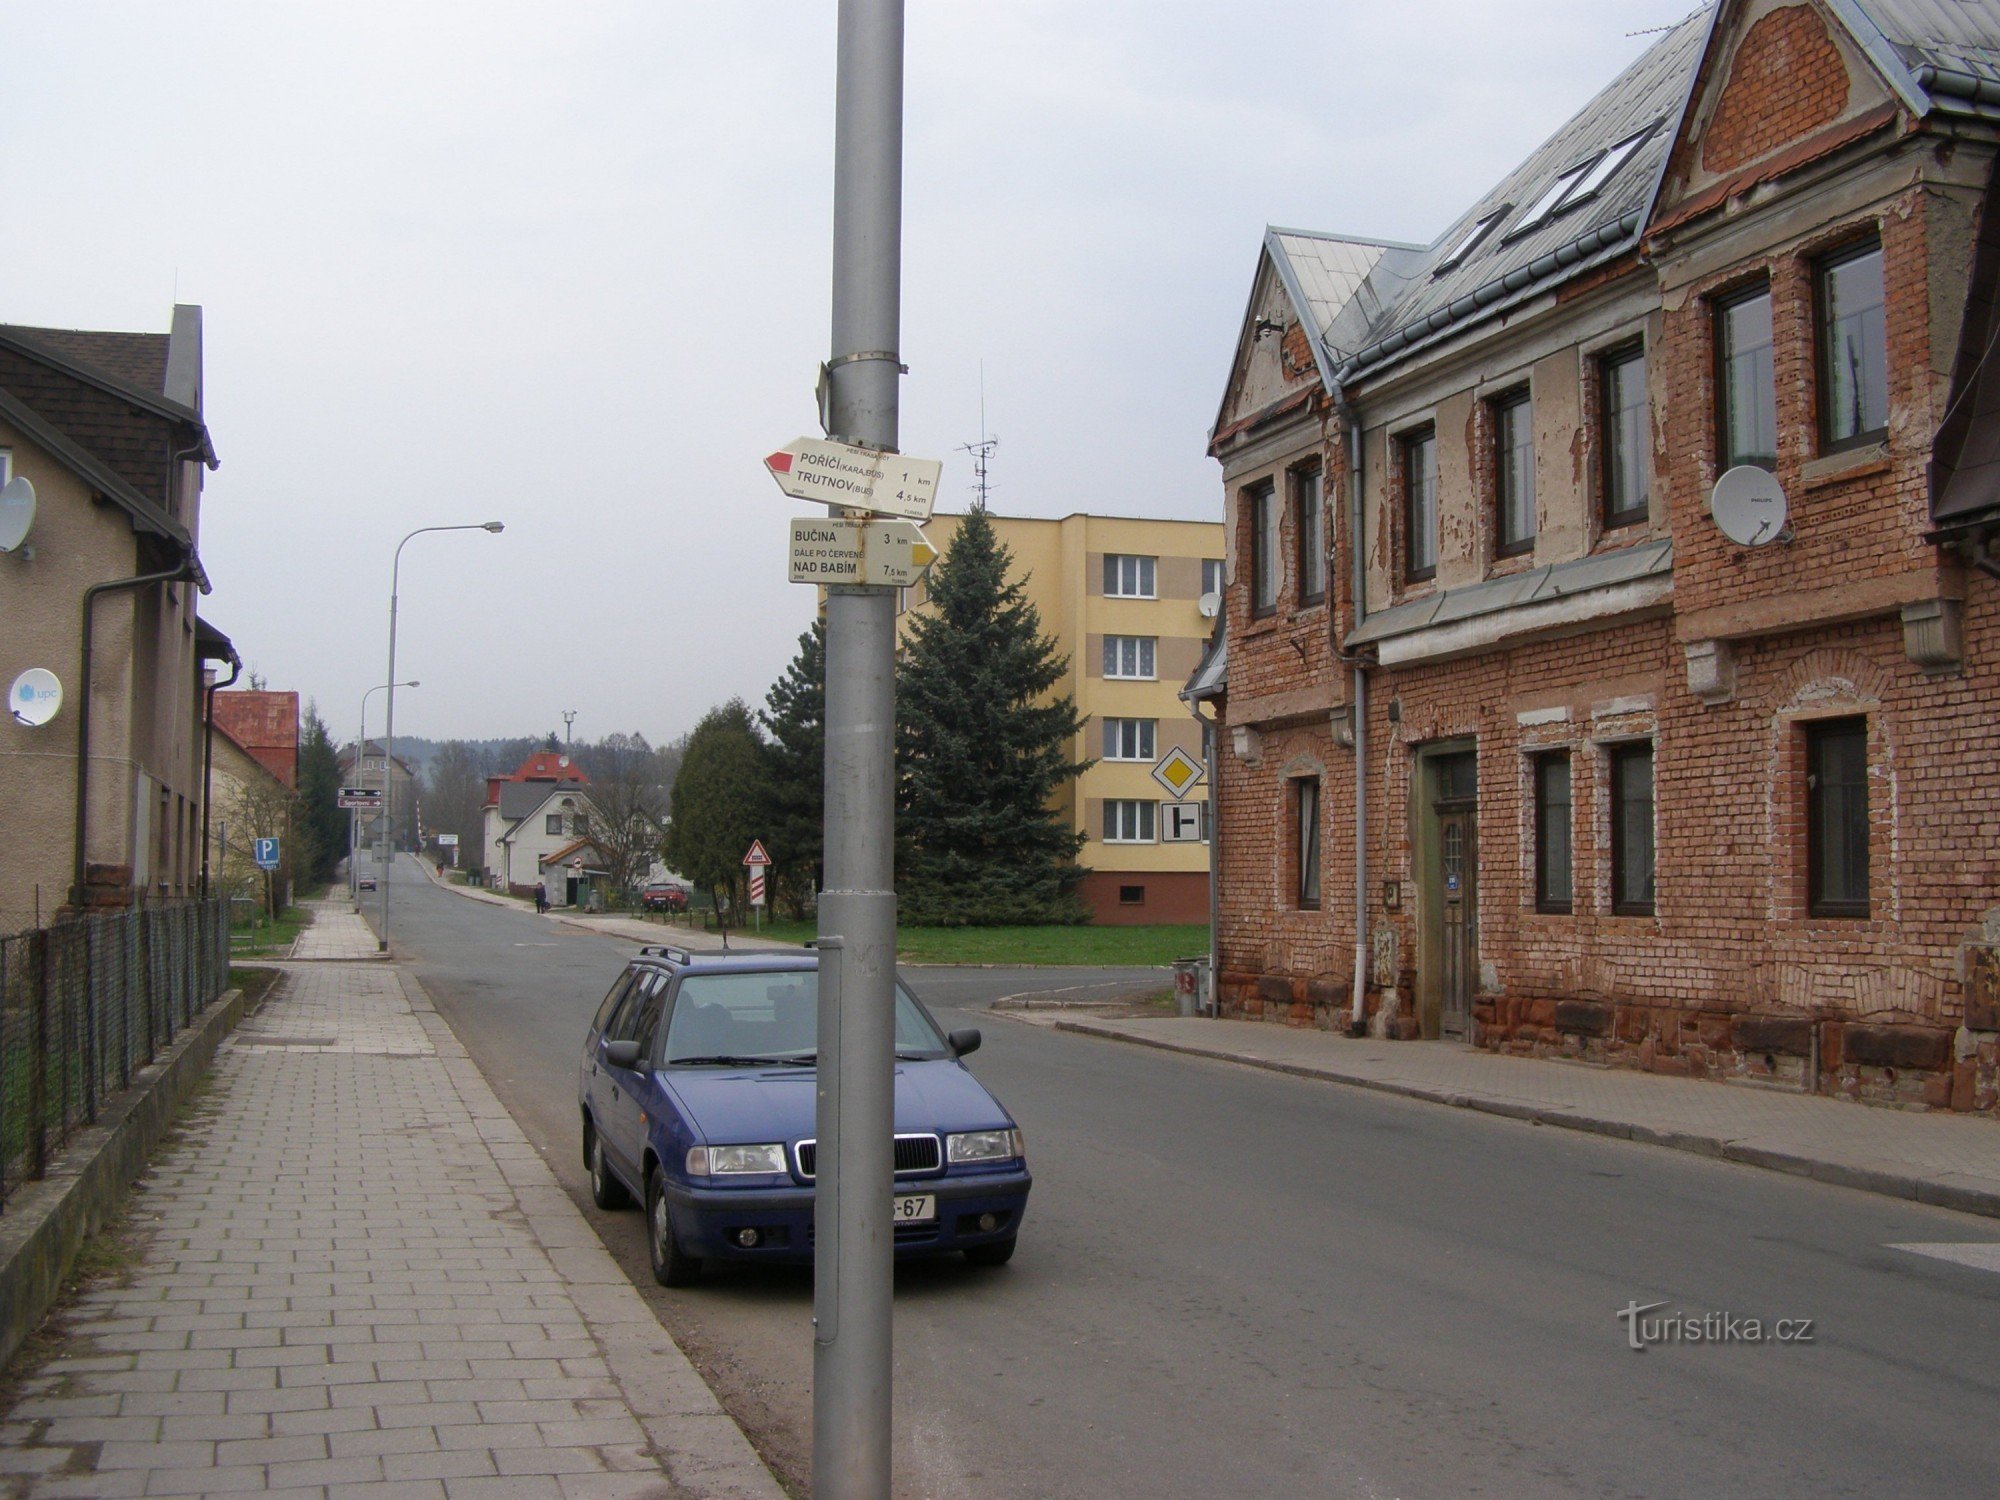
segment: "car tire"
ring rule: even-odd
[[[1010,1237],[1003,1241],[966,1248],[963,1253],[968,1262],[976,1266],[1000,1266],[1010,1261],[1016,1249],[1017,1237]]]
[[[598,1208],[609,1211],[627,1208],[631,1202],[630,1194],[613,1174],[606,1163],[600,1137],[593,1124],[585,1122],[585,1152],[589,1172],[592,1200]]]
[[[656,1282],[665,1287],[685,1287],[693,1284],[699,1279],[703,1269],[701,1260],[683,1252],[674,1233],[661,1170],[656,1163],[648,1175],[646,1197],[647,1238],[651,1268]]]

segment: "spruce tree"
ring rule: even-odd
[[[803,918],[805,899],[821,882],[824,809],[825,704],[825,622],[816,618],[810,629],[799,637],[799,652],[770,691],[759,721],[770,737],[767,750],[770,779],[770,828],[765,847],[776,863],[777,894],[796,918]]]
[[[299,741],[296,788],[300,804],[298,835],[303,845],[294,866],[307,885],[330,881],[347,848],[347,815],[337,806],[340,781],[338,758],[325,723],[317,713],[316,703],[308,702]]]
[[[1070,695],[1051,692],[1069,669],[1019,582],[1007,577],[1012,560],[982,508],[974,507],[930,575],[928,604],[912,618],[898,670],[899,770],[899,906],[904,919],[914,923],[983,925],[1084,921],[1087,912],[1074,890],[1084,873],[1074,860],[1083,840],[1051,799],[1085,767],[1070,758],[1082,720]]]
[[[748,707],[738,698],[706,713],[690,736],[671,791],[673,816],[664,845],[665,858],[678,873],[716,896],[738,896],[745,872],[741,860],[753,840],[764,836],[768,791],[765,751]]]

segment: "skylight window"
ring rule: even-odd
[[[1627,163],[1656,127],[1656,123],[1621,140],[1593,158],[1587,158],[1561,173],[1508,232],[1508,239],[1517,238],[1592,197]]]
[[[1518,236],[1538,227],[1552,217],[1569,197],[1572,191],[1589,171],[1592,163],[1584,162],[1561,173],[1530,207],[1510,231],[1510,237]]]
[[[1460,264],[1468,255],[1504,217],[1512,204],[1503,204],[1474,223],[1435,268],[1435,273],[1442,273]]]
[[[1650,127],[1610,147],[1577,183],[1560,206],[1565,207],[1594,195],[1632,156],[1651,133]]]

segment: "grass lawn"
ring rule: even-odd
[[[257,910],[255,923],[232,922],[230,933],[230,951],[232,958],[284,955],[303,928],[310,924],[310,913],[298,906],[286,907],[274,922]]]
[[[1204,924],[1134,926],[901,927],[898,932],[898,960],[915,964],[979,964],[1041,966],[1167,966],[1175,959],[1207,953],[1210,929]],[[817,924],[767,920],[760,935],[782,941],[802,943],[817,936]]]

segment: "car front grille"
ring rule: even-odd
[[[934,1134],[898,1134],[894,1140],[894,1172],[899,1176],[937,1172],[942,1164],[941,1140]],[[799,1175],[809,1181],[816,1177],[816,1140],[807,1139],[796,1143],[795,1156]]]

